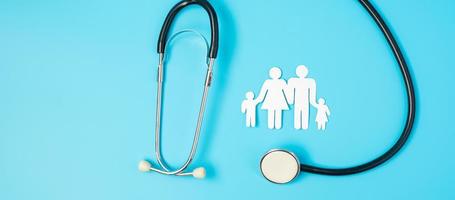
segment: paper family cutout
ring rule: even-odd
[[[280,129],[282,126],[282,110],[289,110],[289,104],[294,105],[294,129],[308,129],[309,119],[309,113],[310,105],[317,109],[317,112],[315,121],[317,124],[318,130],[325,130],[330,112],[329,108],[325,103],[325,99],[321,98],[320,97],[316,103],[316,81],[311,78],[307,78],[308,70],[303,64],[296,67],[296,73],[297,77],[290,78],[288,81],[281,79],[281,70],[277,67],[272,67],[269,71],[270,79],[265,80],[262,86],[259,94],[255,100],[254,98],[254,94],[251,90],[246,93],[246,99],[242,101],[241,111],[246,114],[246,127],[256,127],[256,108],[259,103],[262,103],[261,110],[268,110],[268,129]]]

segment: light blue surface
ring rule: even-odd
[[[105,0],[65,1],[48,0],[36,1],[1,0],[0,8],[0,200],[31,199],[242,199],[454,199],[455,131],[450,113],[454,113],[454,37],[455,2],[447,0],[431,1],[377,1],[373,2],[389,23],[408,59],[417,90],[418,112],[413,134],[405,148],[387,164],[365,173],[343,177],[329,177],[303,173],[295,182],[287,185],[274,185],[262,178],[258,169],[259,158],[270,148],[286,148],[296,151],[302,162],[324,166],[343,167],[365,162],[385,151],[397,138],[403,125],[406,102],[400,74],[382,35],[357,1],[230,1],[216,0],[210,1],[218,12],[221,33],[219,58],[216,63],[199,150],[192,168],[203,165],[208,168],[208,177],[205,181],[137,172],[137,162],[144,158],[154,160],[153,149],[157,54],[155,48],[160,28],[167,11],[178,1],[109,1]],[[259,110],[259,127],[247,129],[239,107],[247,90],[257,93],[271,66],[280,66],[286,78],[292,77],[297,64],[306,64],[318,84],[318,95],[326,98],[333,114],[325,133],[318,132],[313,121],[308,131],[293,130],[291,110],[284,114],[283,130],[274,131],[266,129],[266,112]],[[164,154],[173,167],[183,162],[189,151],[205,72],[203,43],[195,36],[179,37],[170,47],[166,87],[163,136]],[[209,31],[208,20],[200,8],[192,7],[179,16],[174,31],[194,27],[207,35]]]

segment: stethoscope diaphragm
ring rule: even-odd
[[[290,152],[285,150],[276,149],[268,152],[262,157],[260,164],[260,169],[264,177],[271,182],[279,184],[282,184],[290,182],[298,176],[300,171],[300,162],[294,154]]]

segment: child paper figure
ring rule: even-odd
[[[249,127],[255,127],[256,123],[256,107],[258,103],[255,99],[254,101],[254,93],[250,91],[246,93],[246,99],[244,100],[243,101],[241,105],[241,111],[242,113],[246,113],[246,126]]]
[[[323,98],[319,98],[318,103],[317,105],[316,103],[317,112],[316,116],[316,120],[315,120],[317,124],[318,130],[325,130],[326,124],[328,121],[328,116],[330,116],[330,111],[327,105],[325,105],[325,101]]]

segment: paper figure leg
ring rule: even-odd
[[[307,107],[302,109],[301,110],[301,121],[302,129],[308,129],[309,119],[309,108]]]
[[[250,127],[255,127],[256,123],[255,116],[254,114],[250,114],[249,116],[250,122]]]
[[[282,111],[280,110],[276,110],[275,113],[275,127],[276,129],[280,129],[282,125]]]
[[[294,113],[294,128],[296,129],[300,129],[301,127],[301,111],[299,109],[295,108]]]
[[[274,110],[268,110],[268,127],[269,129],[273,129],[274,127],[274,120],[275,122],[274,117]]]

